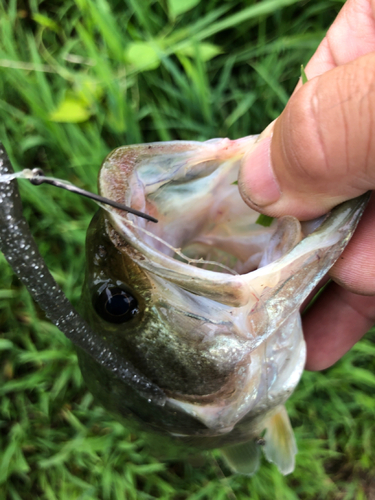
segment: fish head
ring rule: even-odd
[[[242,158],[256,142],[255,136],[235,140],[217,139],[200,143],[180,141],[129,146],[116,149],[105,160],[99,174],[99,189],[103,196],[145,212],[158,219],[158,225],[113,208],[100,210],[91,223],[87,238],[87,269],[83,295],[84,314],[91,327],[119,354],[162,390],[166,396],[163,406],[143,399],[131,385],[122,382],[84,353],[79,353],[81,368],[90,389],[103,405],[120,417],[133,417],[150,428],[177,438],[189,439],[206,448],[241,442],[260,435],[266,422],[291,394],[299,380],[304,366],[305,352],[299,309],[304,300],[338,257],[348,241],[363,208],[360,202],[343,205],[326,217],[302,223],[290,216],[275,221],[268,227],[257,224],[258,215],[242,201],[236,182]]]

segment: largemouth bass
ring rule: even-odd
[[[299,309],[302,303],[339,256],[352,234],[368,200],[368,195],[344,203],[322,218],[302,223],[292,217],[284,217],[266,228],[256,223],[258,216],[242,201],[235,183],[242,157],[254,144],[256,136],[236,140],[218,139],[205,142],[176,142],[135,145],[117,149],[106,158],[99,175],[99,189],[104,196],[146,212],[160,220],[156,225],[114,209],[103,209],[92,219],[87,238],[87,270],[82,301],[88,323],[75,311],[54,280],[39,253],[24,217],[11,165],[0,144],[0,243],[5,257],[50,319],[76,345],[83,375],[89,388],[100,402],[120,419],[133,418],[149,429],[173,438],[184,444],[207,449],[221,447],[230,467],[239,473],[252,474],[258,466],[261,444],[267,457],[285,474],[294,469],[296,446],[289,420],[283,405],[296,386],[303,370],[305,353]]]
[[[102,405],[120,418],[135,418],[149,429],[170,436],[183,443],[207,449],[221,447],[229,465],[235,472],[253,474],[258,468],[261,444],[267,458],[285,474],[294,470],[296,443],[284,404],[296,386],[304,368],[305,350],[299,309],[302,303],[340,255],[351,236],[366,203],[366,197],[344,203],[323,218],[301,223],[293,217],[283,217],[266,228],[256,223],[259,214],[250,209],[241,198],[236,182],[242,157],[254,144],[256,137],[252,136],[237,140],[216,139],[205,142],[171,142],[136,145],[117,148],[105,159],[99,174],[99,188],[101,195],[157,217],[159,224],[148,222],[114,209],[101,210],[93,219],[87,235],[87,271],[83,294],[85,317],[91,328],[123,358],[132,364],[166,396],[162,405],[151,399],[147,401],[133,385],[123,381],[85,352],[78,349],[81,370],[90,390]]]

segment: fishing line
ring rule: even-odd
[[[34,170],[24,169],[23,171],[11,174],[4,174],[0,176],[0,182],[9,182],[16,178],[23,178],[29,180],[34,185],[40,185],[44,183],[75,193],[93,200],[100,204],[105,204],[124,211],[128,212],[152,222],[157,223],[157,219],[145,213],[132,208],[109,199],[82,189],[65,180],[59,179],[52,177],[45,176],[43,170],[39,168],[32,169]]]

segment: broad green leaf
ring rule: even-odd
[[[77,83],[75,87],[75,94],[73,97],[79,100],[84,104],[88,106],[94,102],[100,100],[103,95],[103,88],[96,79],[91,78],[87,76],[83,76]]]
[[[203,42],[195,45],[190,45],[185,47],[181,49],[178,53],[179,54],[193,58],[198,55],[202,61],[207,61],[224,52],[221,48],[214,44],[208,43]]]
[[[49,118],[52,121],[56,122],[75,123],[79,123],[88,120],[91,114],[85,102],[79,99],[72,97],[65,97],[64,99],[52,113],[50,113]]]
[[[130,44],[129,44],[126,50],[125,55],[126,60],[131,64],[138,70],[152,70],[157,68],[160,64],[160,58],[158,53],[154,47],[150,43],[146,42],[135,42]]]
[[[170,17],[173,19],[179,15],[180,15],[195,7],[195,6],[199,4],[200,0],[168,0],[168,8]]]

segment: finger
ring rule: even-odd
[[[375,195],[373,194],[353,236],[343,253],[330,271],[330,277],[336,281],[340,285],[354,293],[366,295],[375,295],[375,259],[374,255],[375,241]]]
[[[306,73],[309,79],[316,77],[337,66],[346,64],[358,58],[375,50],[375,2],[368,0],[348,0],[344,5],[328,32],[309,62],[306,67]]]
[[[261,137],[252,150],[243,159],[238,182],[241,195],[248,204],[271,216],[293,215],[302,220],[310,219],[323,214],[342,201],[355,197],[375,187],[375,53],[371,53],[345,65],[336,68],[308,82],[293,95],[281,116]]]
[[[357,295],[345,290],[335,283],[331,283],[313,306],[303,317],[303,326],[307,349],[306,369],[313,370],[322,370],[329,367],[339,359],[368,331],[375,322],[375,297],[368,297]]]

